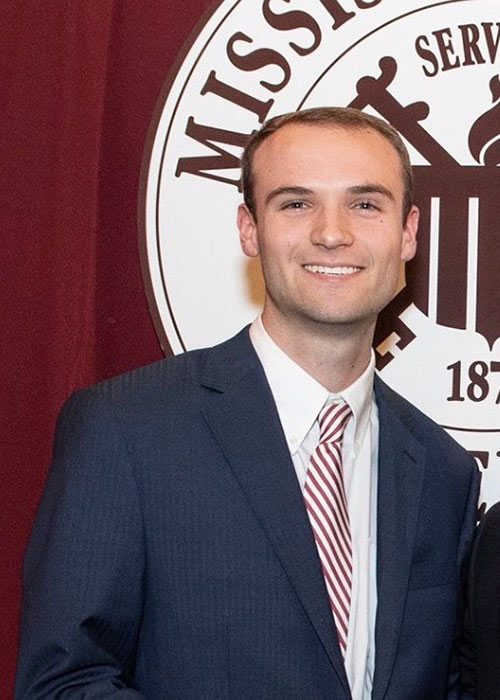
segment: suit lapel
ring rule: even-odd
[[[208,389],[201,412],[217,440],[237,480],[274,549],[346,692],[346,698],[350,697],[344,665],[335,631],[318,556],[302,496],[271,392],[263,371],[245,330],[234,339],[209,351],[209,357],[204,369],[202,383]]]
[[[375,640],[375,669],[373,689],[373,700],[383,699],[394,665],[406,600],[424,471],[424,449],[401,420],[392,398],[392,393],[381,381],[376,380],[376,393],[379,412],[379,453],[377,519],[377,610]]]

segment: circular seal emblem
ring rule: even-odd
[[[399,292],[380,318],[375,339],[377,366],[382,378],[449,431],[474,455],[485,472],[484,493],[488,501],[500,500],[500,305],[497,300],[497,278],[500,267],[500,218],[496,201],[500,179],[500,15],[498,5],[490,0],[399,0],[243,0],[225,0],[215,3],[175,75],[170,78],[160,100],[151,130],[150,146],[146,154],[140,208],[143,269],[155,323],[164,347],[176,353],[225,340],[258,315],[263,303],[263,285],[258,265],[241,254],[235,222],[236,209],[239,202],[239,157],[248,136],[268,118],[289,111],[323,105],[352,106],[377,115],[392,123],[404,137],[414,166],[421,218],[418,256],[402,272]]]

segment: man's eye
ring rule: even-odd
[[[282,206],[282,209],[286,209],[299,210],[305,208],[306,206],[305,202],[298,200],[288,202],[284,202]]]
[[[373,204],[372,202],[366,201],[361,201],[356,204],[356,207],[364,211],[378,210],[378,207]]]

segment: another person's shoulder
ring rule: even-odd
[[[483,680],[489,678],[493,671],[493,665],[498,671],[498,663],[500,658],[500,507],[500,502],[489,508],[483,516],[477,530],[472,553],[470,568],[469,591],[471,611],[475,637],[475,642],[479,653],[481,674],[485,674]],[[500,683],[500,673],[496,672],[495,677]],[[490,661],[495,664],[489,666],[487,660],[492,655]]]
[[[480,549],[486,553],[486,559],[489,559],[490,555],[494,555],[496,559],[500,562],[500,502],[498,502],[488,509],[481,519],[477,534],[475,547],[476,551]],[[492,543],[494,547],[493,551],[489,551]]]

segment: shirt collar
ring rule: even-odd
[[[250,339],[263,367],[274,398],[287,443],[293,456],[311,429],[321,409],[325,404],[340,400],[347,402],[352,410],[354,421],[354,450],[357,452],[368,426],[371,412],[375,359],[373,351],[368,366],[355,382],[338,394],[331,393],[296,363],[274,342],[265,329],[260,316],[250,326]]]

